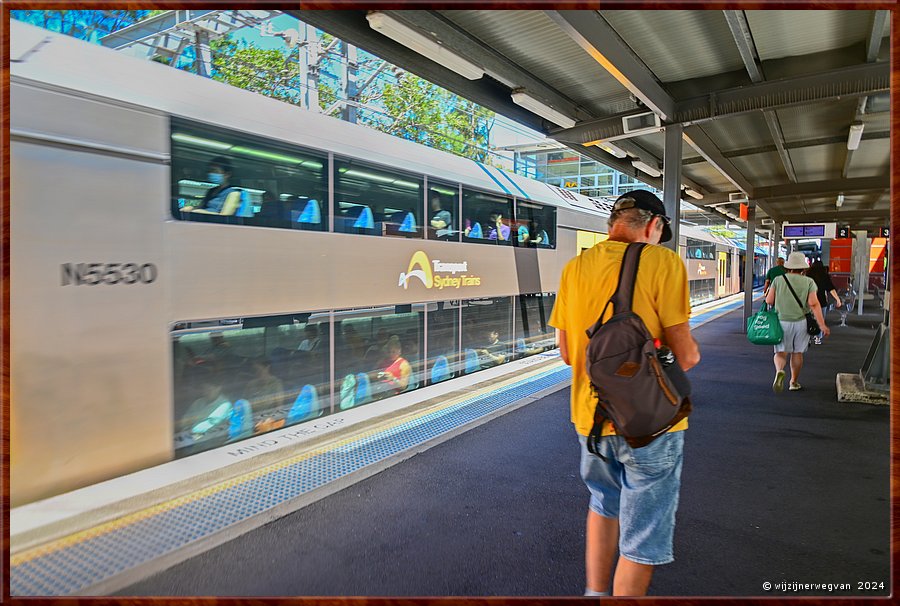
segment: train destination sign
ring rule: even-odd
[[[803,238],[836,238],[837,223],[819,223],[797,224],[790,224],[784,223],[782,239]]]

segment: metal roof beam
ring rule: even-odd
[[[880,220],[889,221],[890,209],[886,207],[882,210],[877,209],[848,211],[835,209],[828,211],[814,212],[807,214],[789,214],[783,216],[783,221],[793,222],[830,221],[841,222],[852,220],[870,219],[870,221],[873,225]]]
[[[120,49],[149,39],[173,29],[180,24],[196,21],[211,13],[215,13],[219,11],[207,10],[172,10],[143,20],[135,24],[104,36],[100,40],[101,45],[109,48]]]
[[[847,136],[837,136],[788,142],[783,145],[787,149],[794,149],[827,145],[846,144]],[[767,145],[751,148],[746,148],[723,152],[722,155],[727,158],[732,158],[765,153],[769,153],[777,151],[777,147],[773,145]],[[886,139],[890,137],[890,131],[871,132],[867,131],[862,135],[862,140],[867,140]],[[706,161],[701,157],[694,157],[683,160],[682,164],[692,164]],[[615,144],[621,147],[624,142],[620,141]]]
[[[890,83],[890,66],[888,62],[869,63],[786,79],[767,81],[740,87],[715,91],[702,96],[676,101],[675,120],[687,125],[750,112],[814,103],[840,98],[865,96],[874,93],[888,91]],[[583,142],[602,140],[613,140],[629,137],[623,132],[622,117],[644,113],[638,110],[583,123],[569,129],[556,129],[551,131],[552,135],[560,141]]]
[[[665,121],[672,121],[675,111],[675,102],[657,81],[654,75],[619,36],[609,23],[597,11],[579,10],[544,11],[559,27],[620,83]]]
[[[538,116],[512,102],[508,87],[492,78],[487,77],[472,81],[421,55],[370,28],[364,10],[284,10],[285,13],[367,51],[390,63],[419,76],[458,95],[540,132],[548,132],[547,122]]]
[[[846,194],[874,190],[890,190],[890,175],[849,179],[840,179],[779,185],[755,188],[755,197],[771,200],[801,196],[820,196],[831,195],[842,192]]]
[[[888,10],[874,10],[873,25],[867,43],[867,62],[873,62],[877,59],[882,41],[886,22],[890,11]]]
[[[561,94],[557,89],[536,77],[495,50],[473,38],[435,11],[421,10],[402,10],[400,11],[383,11],[393,18],[434,38],[446,48],[455,52],[483,68],[489,75],[512,89],[523,88],[531,95],[554,109],[575,119],[586,119],[592,116],[571,99]]]
[[[752,81],[757,82],[764,80],[763,75],[757,62],[758,57],[748,23],[743,10],[723,10],[724,15],[746,69]]]

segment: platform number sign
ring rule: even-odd
[[[890,230],[889,227],[881,227],[879,231],[879,237],[884,238],[888,238],[890,237],[889,232],[890,234]]]
[[[843,239],[850,238],[850,226],[841,226],[837,228],[837,238]]]

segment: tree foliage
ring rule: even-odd
[[[364,107],[357,112],[358,122],[384,132],[479,161],[489,161],[487,148],[495,113],[409,73],[394,69],[395,78],[378,78],[353,101]],[[211,40],[212,62],[212,77],[227,84],[300,106],[308,83],[301,81],[296,51],[260,48],[254,44],[229,38]],[[59,10],[55,11],[11,10],[12,17],[53,31],[96,42],[98,38],[166,11],[86,10]],[[322,58],[317,88],[320,109],[327,110],[342,98],[343,92],[340,83],[341,61],[330,53]],[[360,80],[382,60],[359,50]],[[175,67],[193,70],[193,49],[189,49]],[[328,34],[321,32],[319,42],[324,49],[334,38]],[[170,64],[170,60],[161,56],[157,61]]]

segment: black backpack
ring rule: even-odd
[[[645,243],[632,243],[626,248],[616,291],[604,307],[597,322],[587,331],[586,368],[594,392],[598,399],[593,427],[587,441],[589,451],[599,456],[598,447],[603,420],[610,419],[615,427],[617,434],[623,436],[629,445],[634,448],[645,446],[668,431],[691,412],[690,385],[685,373],[675,361],[671,353],[663,350],[662,360],[653,339],[641,318],[632,311],[633,294],[641,253]],[[611,303],[613,307],[613,315],[604,323],[603,318]]]

